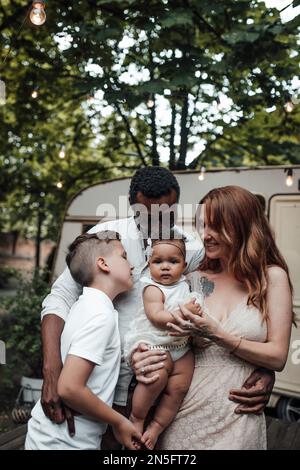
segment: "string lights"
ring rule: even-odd
[[[29,16],[30,20],[34,25],[39,26],[43,25],[45,23],[46,19],[45,6],[45,2],[43,1],[33,1],[31,10]]]
[[[35,99],[38,97],[38,89],[37,87],[32,91],[31,96],[34,100]]]
[[[289,168],[290,169],[285,169],[286,174],[287,173],[285,182],[286,184],[286,186],[290,187],[292,186],[294,181],[293,178],[293,169]]]
[[[288,101],[284,104],[284,108],[287,113],[291,113],[293,111],[294,107],[294,105],[292,101]]]
[[[60,159],[64,159],[66,155],[65,149],[65,145],[63,145],[60,150],[59,153],[59,157]]]
[[[17,39],[29,15],[30,21],[34,24],[39,26],[44,24],[46,20],[45,5],[45,1],[33,1],[32,6],[28,9],[24,18],[14,38]],[[4,80],[0,80],[0,106],[6,104],[6,88]],[[9,57],[12,50],[12,41],[5,56],[0,65],[0,73],[4,67],[6,62]],[[33,100],[37,98],[38,94],[37,90],[33,90],[32,95]]]
[[[198,177],[199,181],[203,181],[205,178],[205,172],[206,170],[204,166],[202,166]]]
[[[56,186],[58,189],[62,189],[63,185],[64,184],[60,181],[61,182],[57,182]]]

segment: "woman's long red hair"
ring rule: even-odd
[[[245,285],[248,291],[248,304],[257,307],[263,315],[263,319],[267,319],[267,270],[269,266],[275,265],[281,267],[287,274],[292,294],[293,290],[288,267],[275,242],[273,234],[259,199],[252,193],[238,186],[227,186],[211,190],[199,203],[205,205],[205,211],[208,223],[212,229],[218,233],[222,241],[228,246],[229,258],[229,269],[237,280]],[[212,260],[205,257],[200,266],[201,271],[210,270],[216,272],[220,270],[219,260]]]

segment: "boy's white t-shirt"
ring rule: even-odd
[[[61,336],[61,348],[62,362],[64,363],[68,353],[88,360],[96,364],[88,380],[87,385],[93,393],[108,405],[112,407],[115,389],[119,375],[121,351],[120,344],[120,337],[118,327],[118,314],[108,296],[98,289],[84,287],[82,295],[72,307]],[[102,434],[106,431],[107,424],[97,422],[82,416],[75,416],[75,428],[76,432],[73,438],[69,436],[66,422],[60,425],[51,422],[44,414],[39,400],[32,411],[32,417],[29,422],[25,448],[32,449],[99,449]]]

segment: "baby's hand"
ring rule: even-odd
[[[194,298],[195,299],[191,299],[188,303],[184,304],[184,307],[188,309],[190,311],[195,315],[199,315],[202,316],[202,310],[201,306],[197,303],[196,304],[196,299]]]

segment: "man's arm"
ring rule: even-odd
[[[274,371],[262,368],[260,368],[253,371],[251,375],[246,380],[241,389],[230,390],[229,397],[230,400],[239,404],[235,409],[235,413],[240,414],[259,414],[263,412],[269,400],[275,381],[275,375]]]
[[[56,315],[65,321],[68,315],[70,309],[75,302],[78,298],[82,291],[82,287],[77,283],[75,281],[72,276],[68,267],[63,271],[63,272],[52,285],[51,291],[45,298],[42,304],[42,309],[41,316],[42,320],[48,314]]]
[[[42,319],[41,329],[43,353],[43,387],[42,391],[41,402],[45,415],[57,424],[61,423],[67,418],[70,435],[74,434],[74,421],[72,415],[66,406],[65,408],[58,396],[57,389],[57,383],[62,367],[60,344],[60,340],[65,321],[71,307],[75,303],[81,292],[81,286],[74,281],[68,268],[66,268],[53,285],[50,293],[43,301],[43,309],[41,313]]]
[[[43,377],[44,377],[41,402],[45,415],[50,419],[58,424],[63,422],[65,418],[59,397],[57,391],[57,383],[62,368],[62,364],[60,348],[60,339],[64,324],[64,320],[55,314],[49,314],[43,317],[41,327],[43,354]]]

